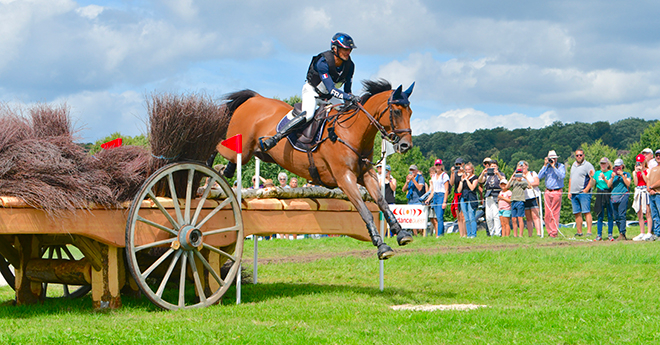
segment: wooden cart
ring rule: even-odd
[[[0,272],[15,290],[17,305],[37,303],[53,293],[46,291],[55,284],[60,285],[58,297],[71,298],[83,296],[91,290],[94,309],[113,309],[121,306],[120,290],[139,291],[159,307],[170,310],[203,307],[217,303],[232,284],[239,271],[245,237],[252,234],[292,233],[345,234],[360,240],[369,241],[360,217],[348,201],[303,199],[293,200],[264,199],[243,201],[241,206],[226,180],[208,167],[194,163],[174,163],[160,169],[147,179],[129,206],[123,209],[96,208],[79,211],[66,217],[49,217],[44,211],[31,208],[15,198],[1,197],[3,206],[0,210]],[[227,197],[223,199],[213,199],[208,196],[216,183]],[[377,215],[377,206],[370,204],[373,214]],[[198,190],[201,181],[206,180],[206,187]],[[250,230],[244,232],[244,220]],[[158,197],[166,194],[172,197]]]

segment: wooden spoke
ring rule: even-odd
[[[157,260],[146,270],[142,273],[142,278],[144,279],[148,277],[153,271],[154,270],[174,252],[174,249],[170,248]]]
[[[181,262],[181,267],[180,278],[179,287],[178,304],[179,308],[184,308],[185,306],[185,288],[186,274],[187,260],[188,256],[183,254]]]
[[[208,231],[203,233],[203,236],[207,236],[214,235],[219,233],[230,232],[240,231],[241,229],[242,228],[238,225],[234,225],[234,226],[227,228],[212,230]]]
[[[190,215],[191,203],[193,191],[193,182],[195,170],[192,167],[188,172],[188,176],[186,190],[186,198],[185,211],[185,215],[184,219],[186,224],[190,224]]]
[[[178,250],[171,262],[156,293],[157,297],[162,297],[163,292],[170,277],[177,263],[183,252],[183,250]]]
[[[153,222],[138,215],[137,220],[144,223],[157,228],[164,231],[176,236],[178,235],[177,231],[174,230],[161,225],[157,223]]]
[[[220,285],[220,286],[224,286],[226,284],[225,283],[218,274],[210,265],[206,259],[204,257],[199,251],[193,251],[196,256],[213,277]]]
[[[151,199],[165,216],[172,225],[176,231],[178,231],[180,227],[179,225],[171,216],[163,206],[154,195],[151,189],[150,191],[149,189],[148,194]]]
[[[175,211],[177,218],[179,224],[183,224],[183,217],[182,215],[180,206],[178,202],[178,198],[173,178],[171,173],[167,175],[168,183],[175,210]]]
[[[135,251],[138,252],[142,250],[155,247],[174,242],[176,239],[175,237],[164,240],[158,241],[148,244],[141,246],[135,248]]]
[[[233,256],[219,249],[204,243],[203,246],[208,249],[226,257],[235,262],[238,260]]]
[[[210,212],[200,223],[195,226],[198,228],[200,228],[209,220],[223,208],[232,201],[229,197],[221,203]]]
[[[188,262],[191,268],[194,282],[196,290],[202,304],[206,303],[206,297],[204,292],[204,288],[201,281],[195,260],[194,255],[191,250],[187,252],[189,258]]]
[[[208,182],[208,183],[200,200],[197,207],[194,215],[192,219],[191,224],[195,224],[203,208],[203,206],[211,190],[213,185],[216,181],[214,177],[211,177]]]

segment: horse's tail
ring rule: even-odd
[[[245,102],[249,99],[258,95],[256,92],[248,89],[232,93],[224,97],[224,99],[227,103],[226,104],[226,114],[231,118],[236,109]]]

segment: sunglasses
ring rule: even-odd
[[[582,154],[577,154],[574,156],[579,157],[585,156]]]

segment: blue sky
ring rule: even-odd
[[[354,91],[359,92],[361,79],[386,78],[394,85],[417,83],[411,101],[414,112],[412,125],[414,134],[439,131],[461,132],[503,126],[508,128],[543,127],[555,121],[570,122],[616,121],[629,117],[660,118],[660,3],[645,1],[565,1],[531,2],[516,1],[372,0],[303,1],[299,0],[263,1],[186,0],[140,1],[0,0],[0,101],[13,105],[41,102],[68,103],[83,141],[94,141],[117,131],[129,136],[145,132],[145,96],[154,92],[205,92],[216,97],[248,87],[266,96],[284,98],[299,94],[311,56],[328,49],[331,36],[338,31],[348,32],[359,46],[352,54],[357,67]]]

